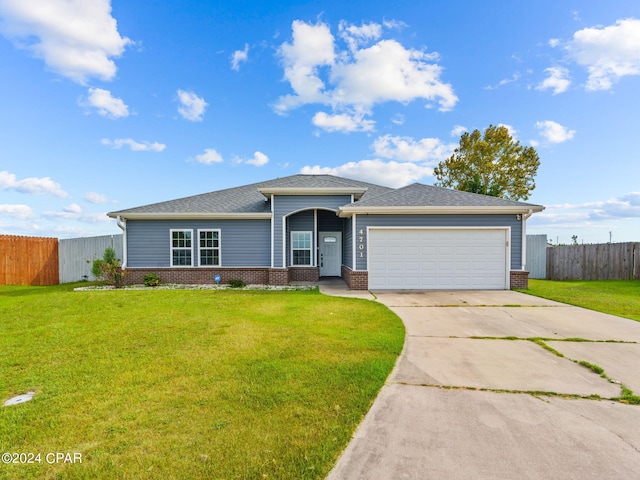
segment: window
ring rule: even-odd
[[[192,266],[192,230],[171,230],[171,249],[172,255],[171,266]]]
[[[292,248],[291,261],[292,265],[306,265],[308,266],[312,264],[311,259],[311,232],[291,232],[291,250]]]
[[[220,266],[220,230],[198,230],[199,238],[199,266]]]

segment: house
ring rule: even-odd
[[[526,220],[532,214],[543,210],[542,206],[415,183],[396,189],[329,175],[305,175],[301,174],[184,198],[108,213],[124,231],[124,266],[128,273],[127,283],[141,283],[145,273],[156,272],[165,283],[213,283],[217,274],[224,283],[231,279],[240,279],[247,283],[281,285],[296,281],[316,281],[321,277],[342,277],[351,289],[493,289],[526,288]]]

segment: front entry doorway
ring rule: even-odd
[[[319,249],[320,271],[320,276],[341,276],[342,254],[342,232],[319,232]]]

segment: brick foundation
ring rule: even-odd
[[[289,269],[285,268],[269,268],[269,274],[268,283],[269,285],[284,286],[289,284]]]
[[[510,270],[510,289],[528,289],[528,278],[529,272],[522,270]]]
[[[319,267],[290,267],[289,270],[289,280],[292,282],[296,281],[299,282],[317,282],[319,279]]]
[[[345,282],[350,289],[355,290],[368,290],[368,271],[355,271],[345,266],[342,266],[342,276]]]
[[[241,280],[247,284],[270,284],[270,268],[126,268],[125,284],[129,285],[138,284],[143,284],[144,280],[144,276],[148,273],[156,273],[160,278],[161,283],[178,284],[214,284],[214,275],[220,275],[222,284],[228,283],[231,279],[237,279]]]

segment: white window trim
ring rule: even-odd
[[[314,244],[313,239],[313,231],[290,231],[290,266],[295,268],[296,267],[312,267],[314,264],[314,259],[313,248]],[[310,245],[309,249],[310,255],[310,263],[306,265],[294,265],[294,259],[293,250],[294,252],[293,243],[293,234],[308,234],[310,238]],[[302,249],[298,248],[297,250],[308,250],[306,249]]]
[[[222,267],[222,248],[221,229],[197,229],[197,262],[199,267],[207,268]],[[218,265],[200,265],[201,259],[200,234],[202,232],[218,232],[218,248],[217,246],[218,254]]]
[[[188,268],[193,267],[194,263],[194,242],[193,229],[170,229],[170,239],[169,237],[170,245],[170,252],[169,263],[171,268]],[[191,232],[191,265],[173,265],[173,254],[174,250],[187,250],[187,248],[181,247],[173,247],[173,232]]]

